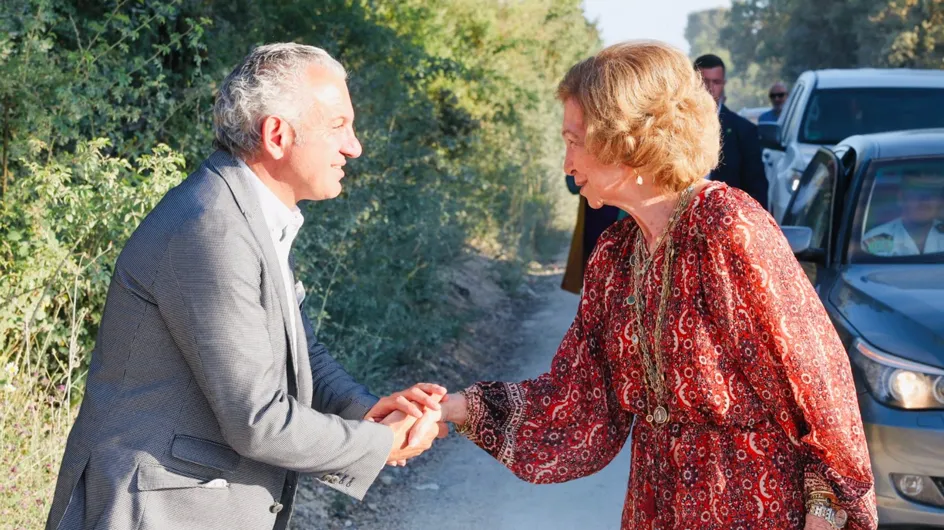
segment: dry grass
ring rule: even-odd
[[[70,394],[64,386],[53,388],[47,375],[34,371],[19,370],[14,362],[3,362],[4,370],[0,392],[2,403],[0,410],[0,468],[5,472],[0,480],[0,529],[6,530],[42,528],[52,499],[59,464],[77,407],[68,406]]]

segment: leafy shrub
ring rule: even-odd
[[[429,0],[304,0],[288,2],[194,0],[6,0],[0,4],[0,296],[0,440],[7,479],[0,482],[0,521],[11,527],[39,527],[51,498],[55,471],[82,387],[114,261],[125,240],[160,197],[211,152],[211,109],[215,86],[247,51],[260,43],[291,40],[322,46],[347,65],[364,155],[351,163],[341,198],[305,205],[306,225],[295,245],[299,272],[308,289],[308,308],[322,339],[355,375],[375,384],[391,367],[426,359],[445,340],[457,335],[463,316],[446,311],[446,272],[474,240],[489,242],[511,270],[529,261],[539,249],[549,251],[560,178],[560,104],[554,100],[554,86],[567,68],[599,44],[595,28],[583,19],[579,0]]]

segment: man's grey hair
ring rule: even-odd
[[[310,96],[303,96],[298,92],[305,87],[304,76],[308,66],[318,66],[323,67],[345,79],[347,75],[343,66],[323,49],[312,46],[293,43],[276,43],[257,47],[226,77],[221,86],[214,105],[214,130],[216,147],[243,158],[250,157],[259,150],[261,143],[261,125],[266,116],[279,115],[295,128],[312,101]]]

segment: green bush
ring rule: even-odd
[[[0,3],[0,296],[0,466],[10,471],[0,483],[0,527],[39,527],[51,497],[56,467],[78,402],[114,261],[124,242],[155,202],[211,152],[211,110],[215,87],[249,49],[264,42],[297,41],[324,47],[347,66],[364,155],[351,163],[341,198],[305,205],[306,225],[295,245],[299,272],[308,289],[308,309],[323,340],[356,376],[375,383],[392,367],[421,360],[457,334],[462,317],[447,310],[445,273],[475,240],[501,249],[499,257],[513,270],[549,248],[561,179],[560,104],[554,100],[555,85],[568,67],[600,45],[595,28],[583,19],[579,0],[297,0],[293,1],[219,0],[10,0]]]

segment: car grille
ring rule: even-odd
[[[944,496],[944,478],[940,477],[931,477],[933,481],[943,496]]]

